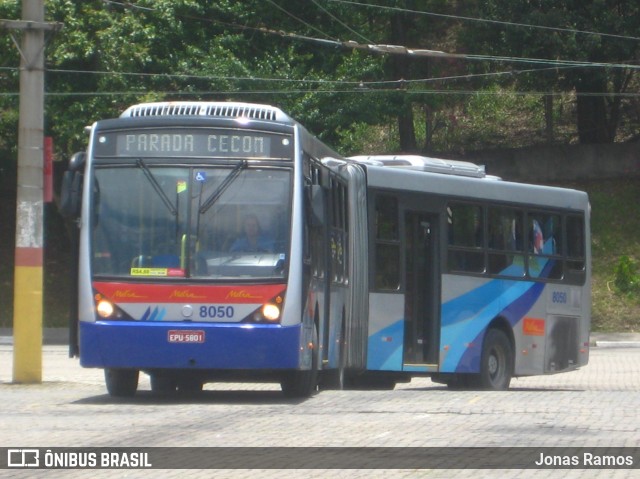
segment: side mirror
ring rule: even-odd
[[[86,156],[84,152],[73,154],[69,162],[68,169],[64,174],[62,184],[60,200],[58,207],[60,213],[64,218],[74,219],[79,217],[81,212],[82,189],[83,181],[83,169],[85,162]]]
[[[83,168],[86,161],[86,152],[78,152],[73,154],[69,161],[68,170],[74,172],[78,171]]]
[[[82,192],[82,173],[78,172],[66,171],[63,177],[61,193],[58,209],[62,216],[69,219],[74,219],[80,217]]]

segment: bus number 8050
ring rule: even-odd
[[[233,318],[234,314],[234,306],[218,306],[214,305],[208,306],[204,305],[200,307],[200,318],[211,318],[224,319]]]

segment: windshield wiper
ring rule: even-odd
[[[222,182],[212,193],[207,199],[200,207],[199,212],[202,216],[217,200],[224,192],[233,181],[237,178],[240,173],[242,169],[246,168],[247,164],[247,160],[243,160],[237,164]]]
[[[161,186],[155,178],[153,174],[149,169],[142,159],[138,158],[137,163],[138,167],[140,167],[151,184],[173,216],[177,216],[178,212],[176,208],[163,190]]]

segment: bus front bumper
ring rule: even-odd
[[[80,322],[80,362],[83,367],[153,369],[269,370],[274,369],[299,369],[301,326],[260,325],[208,323],[188,324],[176,322],[156,323],[124,322],[99,322],[94,323]]]

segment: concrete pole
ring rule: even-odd
[[[44,0],[22,0],[22,18],[26,23],[22,31],[22,41],[20,75],[20,91],[18,155],[16,239],[14,281],[14,352],[13,381],[19,383],[40,383],[42,379],[43,285],[43,182],[44,76]]]

